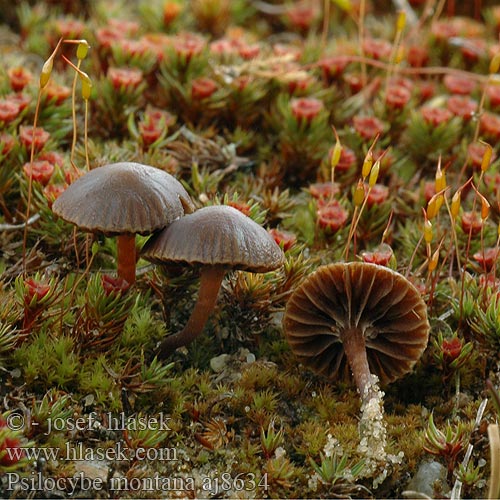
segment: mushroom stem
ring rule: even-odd
[[[118,276],[126,280],[131,285],[135,282],[136,266],[136,259],[135,234],[122,234],[117,236],[117,244]]]
[[[342,331],[340,335],[345,353],[357,387],[363,401],[368,401],[373,396],[370,384],[371,374],[367,357],[365,340],[361,329],[357,327],[351,327]]]
[[[206,266],[202,268],[200,279],[200,286],[197,300],[189,319],[183,330],[164,339],[159,348],[158,357],[161,359],[166,357],[177,348],[188,344],[201,334],[208,319],[215,306],[222,281],[226,273],[225,266]]]

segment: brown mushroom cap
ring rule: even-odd
[[[284,257],[283,252],[266,230],[260,226],[251,219],[232,207],[224,205],[217,205],[202,208],[173,222],[170,226],[148,240],[142,250],[142,256],[151,261],[159,263],[173,262],[194,265],[216,265],[253,272],[266,272],[277,268],[283,263]]]
[[[370,372],[378,376],[383,385],[392,382],[411,370],[427,346],[429,331],[426,306],[417,289],[402,275],[383,266],[361,262],[322,265],[298,287],[288,301],[283,323],[286,337],[293,351],[303,363],[315,371],[330,378],[340,376],[348,378],[349,368],[339,333],[356,328],[362,331],[365,341]]]
[[[125,234],[147,234],[164,227],[187,212],[192,212],[194,208],[188,194],[179,181],[169,174],[155,167],[129,162],[122,162],[107,165],[91,170],[73,182],[53,203],[52,209],[55,214],[86,231],[98,231],[110,235]]]

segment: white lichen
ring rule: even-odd
[[[343,455],[343,450],[338,440],[331,435],[333,434],[328,433],[327,436],[327,441],[323,449],[323,454],[324,452],[325,457],[330,457],[334,455],[335,453],[338,457]]]
[[[361,417],[359,425],[360,442],[358,446],[358,452],[364,456],[365,462],[363,473],[364,477],[373,477],[373,487],[376,488],[383,482],[391,471],[394,465],[401,463],[403,456],[402,451],[397,455],[388,454],[386,450],[387,440],[387,431],[384,420],[383,401],[384,394],[380,389],[378,383],[378,377],[372,375],[362,395]]]
[[[320,476],[315,472],[309,477],[308,482],[308,487],[312,492],[316,492],[317,491],[320,479]]]

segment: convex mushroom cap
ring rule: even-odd
[[[224,276],[228,270],[235,269],[253,272],[267,272],[278,268],[284,261],[284,253],[268,232],[251,219],[232,207],[222,205],[206,207],[175,221],[169,226],[148,240],[142,251],[142,257],[157,263],[171,263],[186,264],[200,267],[200,285],[198,298],[191,315],[183,330],[164,339],[160,346],[158,357],[166,357],[178,347],[186,345],[200,335],[217,300],[218,293]]]
[[[224,205],[216,205],[202,208],[174,222],[164,230],[149,239],[142,250],[142,256],[148,260],[158,263],[165,263],[172,262],[205,266],[215,265],[227,268],[254,272],[265,272],[273,270],[283,264],[284,258],[283,252],[266,230],[251,219],[232,207]]]
[[[317,372],[330,378],[339,376],[346,378],[350,367],[356,380],[355,368],[348,361],[344,344],[359,333],[355,348],[365,344],[370,373],[377,375],[383,385],[392,382],[411,370],[427,346],[429,331],[426,305],[417,289],[403,275],[383,266],[361,262],[339,263],[321,266],[296,289],[288,301],[284,318],[284,331],[292,350],[304,364]],[[365,382],[363,374],[357,384],[362,395]]]
[[[93,169],[74,181],[53,203],[52,210],[56,215],[86,231],[98,231],[108,235],[127,234],[148,234],[166,226],[174,220],[195,209],[183,185],[171,175],[157,168],[132,162],[120,162]]]
[[[73,182],[55,201],[52,206],[53,212],[66,221],[74,224],[83,230],[91,232],[101,232],[108,236],[117,235],[118,275],[131,284],[135,281],[135,234],[147,234],[165,227],[176,219],[194,210],[194,206],[182,184],[169,174],[157,168],[132,162],[122,162],[107,165],[91,170]]]

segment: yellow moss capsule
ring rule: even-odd
[[[458,216],[461,202],[461,192],[459,189],[454,195],[452,198],[450,210],[452,217],[455,218]]]
[[[481,165],[481,170],[482,172],[486,172],[491,162],[491,160],[493,152],[491,145],[485,142],[481,141],[480,141],[486,148],[482,158]]]
[[[434,219],[438,212],[437,200],[437,196],[434,196],[429,200],[427,208],[426,213],[427,218],[430,220]]]
[[[371,188],[376,184],[378,177],[380,169],[380,160],[377,160],[373,166],[370,172],[369,181],[369,187]]]
[[[352,5],[351,0],[332,0],[333,3],[346,12],[348,12],[352,11]]]
[[[336,143],[332,152],[331,159],[331,164],[330,162],[331,169],[333,169],[338,165],[340,158],[342,150],[342,147],[339,139],[337,139]]]
[[[424,223],[424,238],[427,244],[431,244],[433,237],[433,232],[432,223],[427,218]]]
[[[79,60],[84,60],[87,55],[90,48],[90,46],[87,41],[83,39],[79,41],[76,53],[76,55]]]
[[[406,23],[406,12],[402,10],[402,11],[399,12],[396,25],[396,28],[398,32],[402,32],[404,30]]]
[[[439,162],[437,169],[435,179],[435,187],[436,193],[438,193],[444,190],[447,186],[445,173],[441,168],[440,164]]]
[[[439,249],[437,249],[433,254],[431,257],[431,259],[429,261],[428,268],[430,272],[434,271],[436,269],[439,259]]]
[[[363,202],[365,195],[365,190],[363,181],[360,179],[356,187],[353,197],[353,201],[355,206],[359,207]]]
[[[53,67],[53,57],[49,57],[45,62],[43,65],[40,76],[39,81],[40,89],[41,89],[45,88],[49,81]]]
[[[92,86],[92,82],[90,78],[86,73],[82,72],[79,73],[82,83],[82,97],[85,101],[89,100],[91,94]]]
[[[401,45],[397,49],[394,60],[395,64],[398,64],[402,62],[405,58],[406,54],[405,47]]]
[[[500,68],[500,53],[496,53],[490,62],[489,71],[490,74],[494,74],[498,72]]]
[[[86,101],[88,101],[90,99],[92,87],[92,83],[89,81],[90,82],[84,81],[82,81],[82,98]]]
[[[373,163],[373,156],[371,152],[372,151],[369,151],[366,156],[363,163],[362,170],[362,176],[364,180],[369,174],[371,170]]]
[[[436,198],[436,203],[437,211],[439,211],[444,202],[444,196],[442,194],[438,194]]]

